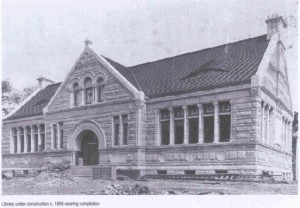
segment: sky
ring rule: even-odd
[[[87,38],[93,42],[92,48],[97,52],[126,66],[131,66],[160,59],[219,45],[265,34],[267,30],[265,21],[270,14],[278,13],[290,20],[293,15],[297,21],[297,0],[291,0],[184,0],[100,0],[96,1],[66,0],[61,1],[37,0],[14,1],[2,0],[2,79],[9,79],[16,88],[20,88],[31,86],[37,83],[36,79],[41,76],[58,82],[63,80],[84,48],[84,42]],[[297,33],[295,21],[290,21],[290,31],[288,35],[288,48],[287,53],[289,75],[294,108],[298,109],[297,90],[297,62]]]

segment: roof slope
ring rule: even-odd
[[[248,39],[232,43],[181,55],[152,62],[130,67],[136,78],[146,96],[153,98],[204,90],[250,82],[251,76],[255,74],[269,43],[265,35]]]
[[[147,97],[152,98],[174,95],[217,88],[227,86],[231,86],[251,82],[251,76],[255,74],[266,50],[269,42],[265,35],[248,39],[215,47],[189,53],[152,62],[130,67],[126,67],[108,58],[103,57],[117,70],[135,87],[139,90],[144,92]],[[61,83],[57,83],[48,86],[39,92],[17,111],[5,120],[15,119],[39,115],[43,115],[43,109],[49,102],[57,90]]]
[[[40,91],[33,97],[11,116],[5,119],[6,120],[16,119],[33,116],[42,115],[43,115],[43,109],[50,101],[53,95],[54,95],[61,83],[57,83],[46,86],[44,89],[43,89]]]
[[[141,89],[132,71],[133,70],[131,70],[120,64],[106,57],[102,56],[104,58],[116,69],[128,80],[131,84],[139,90],[141,90]]]

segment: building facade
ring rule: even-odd
[[[126,67],[110,59],[95,53],[87,42],[83,51],[62,83],[52,83],[40,77],[40,89],[28,98],[3,120],[2,139],[2,170],[31,170],[38,169],[50,163],[66,162],[76,166],[113,166],[121,170],[140,170],[142,174],[208,174],[217,173],[260,174],[264,171],[274,174],[279,174],[289,181],[292,177],[292,127],[293,115],[285,56],[285,46],[280,36],[287,26],[282,18],[277,16],[267,20],[268,33],[265,35],[152,62],[130,67]]]

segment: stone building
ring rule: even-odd
[[[2,139],[2,165],[4,170],[36,170],[48,163],[68,162],[75,166],[113,166],[120,170],[139,170],[143,174],[203,174],[220,173],[261,174],[263,170],[273,174],[280,174],[286,179],[291,179],[292,169],[292,124],[293,116],[285,54],[285,46],[280,36],[287,26],[282,17],[274,16],[267,20],[267,34],[260,36],[135,66],[126,67],[110,59],[95,53],[91,48],[88,40],[83,51],[62,83],[55,83],[39,77],[40,89],[33,94],[3,120]]]

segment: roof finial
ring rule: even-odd
[[[84,42],[86,46],[91,45],[93,42],[87,39],[86,38],[85,42]]]

